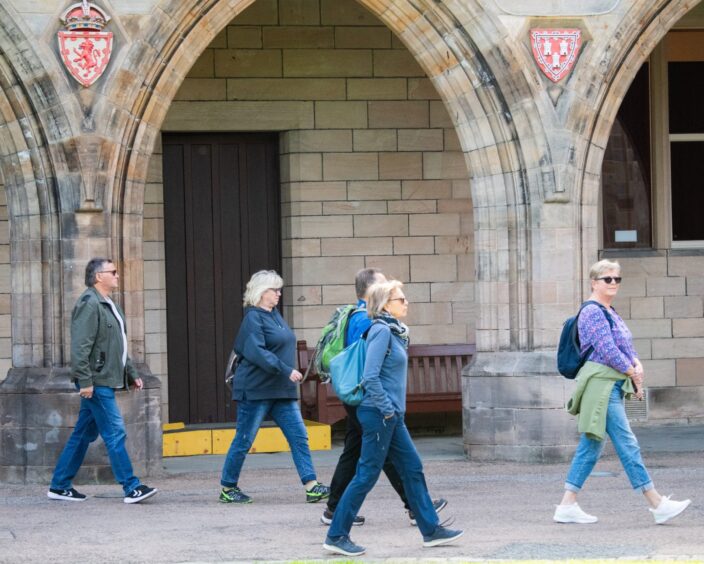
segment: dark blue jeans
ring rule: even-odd
[[[125,447],[126,432],[123,419],[116,402],[114,389],[95,385],[92,399],[81,398],[80,409],[77,423],[58,460],[51,483],[51,489],[70,489],[72,481],[81,466],[89,445],[100,435],[105,443],[115,479],[121,484],[126,495],[140,485],[139,479],[134,476],[130,459]]]
[[[426,485],[422,464],[401,414],[386,420],[378,409],[362,406],[357,408],[357,416],[363,430],[361,457],[358,463],[357,471],[338,504],[328,534],[329,538],[336,539],[349,534],[353,521],[365,499],[374,486],[388,456],[401,477],[408,502],[416,518],[419,530],[424,536],[431,535],[437,528],[439,521]]]
[[[237,431],[228,451],[221,476],[221,485],[225,487],[233,487],[237,485],[242,467],[246,456],[250,449],[263,420],[268,414],[272,417],[283,433],[290,447],[294,463],[303,484],[316,479],[315,473],[310,452],[307,432],[296,400],[278,399],[270,400],[243,400],[238,402],[237,421]]]

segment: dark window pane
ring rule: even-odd
[[[670,62],[668,65],[669,111],[670,133],[704,133],[704,109],[702,105],[702,97],[704,93],[704,62]]]
[[[702,218],[702,211],[704,207],[704,140],[695,142],[674,142],[670,144],[671,150],[672,215],[673,241],[681,241],[704,240],[704,222]]]
[[[651,246],[651,198],[650,175],[650,132],[649,79],[648,64],[643,64],[626,95],[613,125],[605,152],[602,168],[604,244],[604,248],[647,248]]]

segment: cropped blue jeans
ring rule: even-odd
[[[258,431],[264,419],[269,415],[279,427],[284,435],[291,449],[292,457],[302,483],[304,484],[316,478],[309,447],[308,436],[297,401],[292,399],[273,399],[269,400],[244,400],[238,401],[237,421],[237,428],[235,436],[229,448],[221,475],[221,484],[224,488],[237,486],[241,470],[247,455],[256,437]]]
[[[621,382],[614,384],[609,400],[606,417],[606,431],[613,444],[633,489],[643,492],[653,489],[654,486],[641,457],[640,449],[637,439],[632,431],[626,414],[622,396]],[[584,483],[591,473],[601,454],[604,446],[604,441],[593,440],[582,434],[565,483],[565,489],[576,493],[580,491]]]

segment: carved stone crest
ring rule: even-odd
[[[577,60],[581,45],[581,29],[531,29],[530,34],[532,50],[534,58],[542,72],[553,82],[557,82],[568,75]]]
[[[73,4],[62,14],[61,20],[67,30],[57,32],[59,49],[62,61],[73,78],[85,87],[91,86],[104,72],[110,59],[113,45],[113,33],[101,31],[111,19],[102,9],[86,0],[81,2]]]

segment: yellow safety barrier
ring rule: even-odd
[[[182,456],[189,456],[209,454],[226,454],[235,433],[235,429],[220,428],[208,429],[189,429],[184,423],[169,423],[163,425],[163,457]],[[262,453],[281,452],[290,450],[283,434],[277,426],[260,428],[249,453]],[[331,450],[331,430],[329,425],[317,422],[305,420],[311,450]]]

